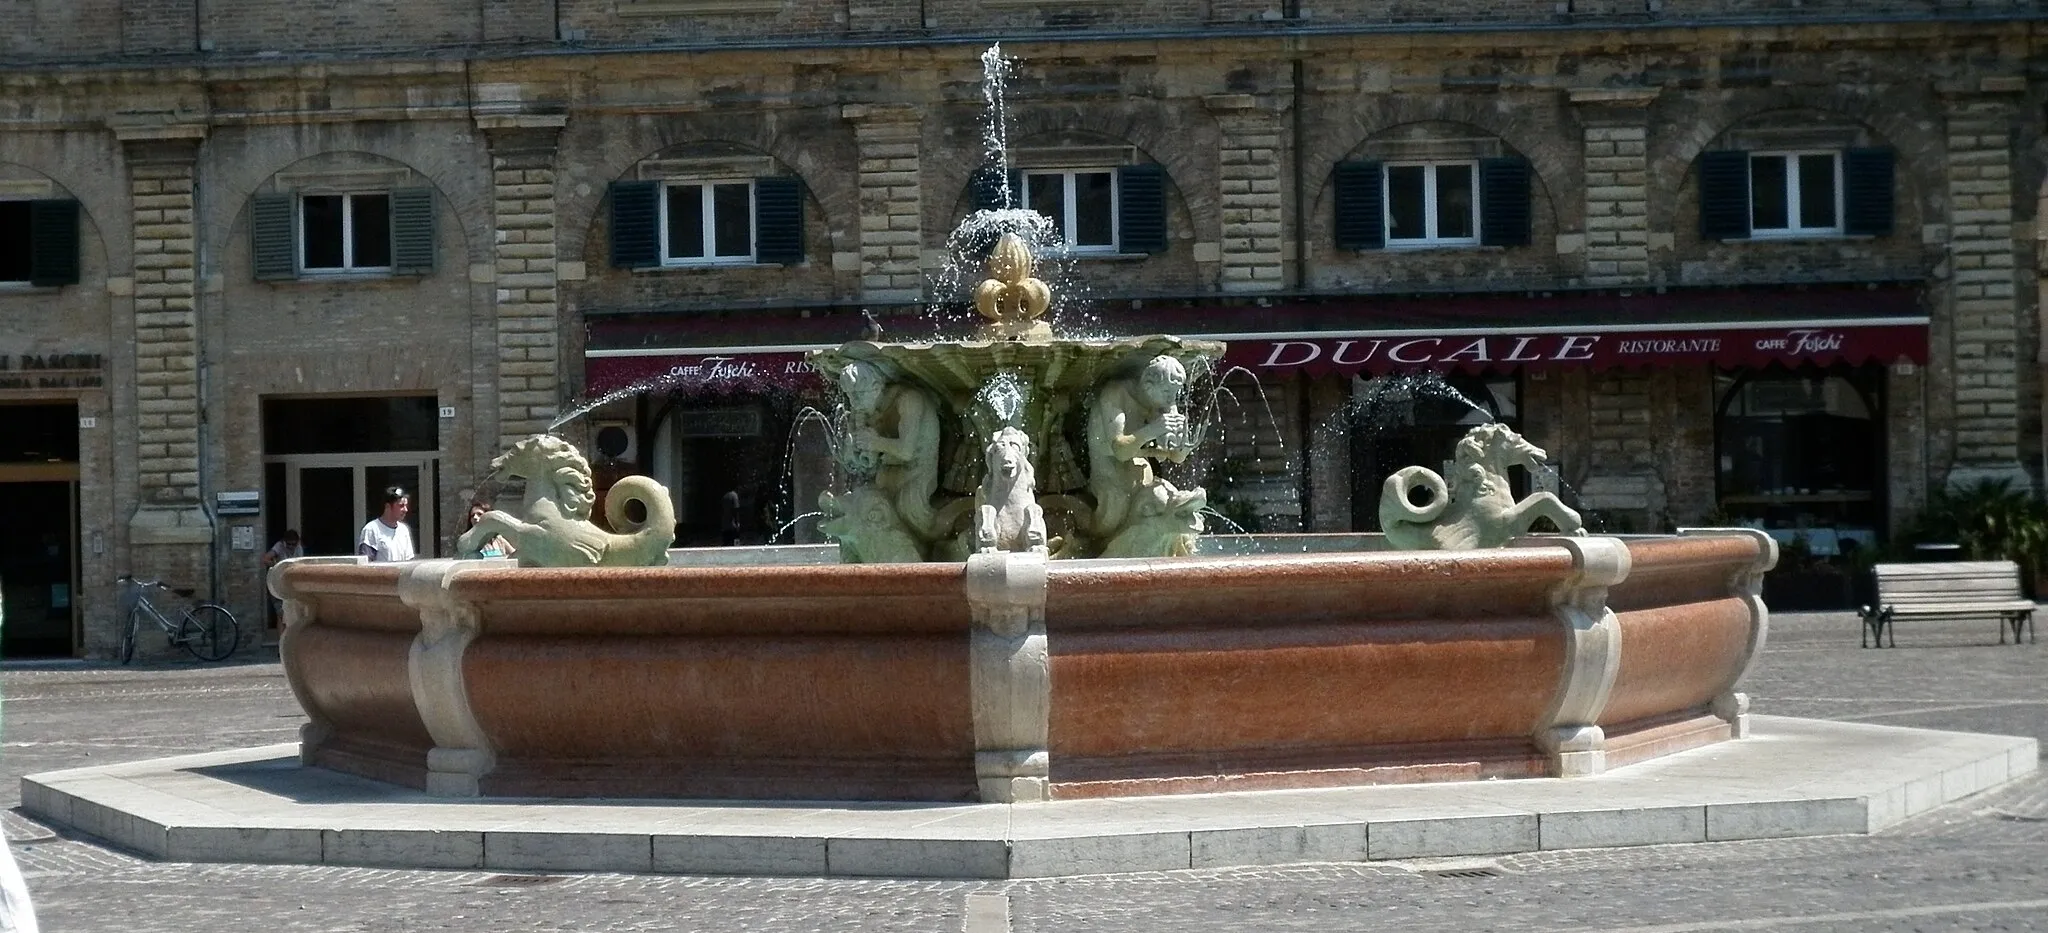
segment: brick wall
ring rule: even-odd
[[[123,30],[122,0],[0,0],[0,22],[7,25],[0,29],[0,48],[11,62],[43,59],[95,58],[117,54],[122,50]]]
[[[295,0],[286,4],[271,0],[206,0],[201,6],[201,39],[211,44],[213,51],[225,54],[370,49],[407,51],[476,44],[484,38],[477,0]]]
[[[128,55],[146,55],[164,53],[190,53],[198,51],[196,31],[198,0],[127,0],[122,5],[122,51]]]

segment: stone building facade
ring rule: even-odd
[[[1473,417],[1508,419],[1551,454],[1558,484],[1610,531],[1732,520],[1881,540],[1942,485],[1991,476],[2038,488],[2042,457],[2039,207],[2048,157],[2042,126],[2047,8],[2036,0],[1515,0],[1301,3],[1234,0],[865,0],[429,0],[381,5],[263,0],[15,0],[0,45],[0,432],[0,475],[37,527],[5,561],[10,652],[105,655],[119,636],[110,581],[121,572],[195,585],[260,619],[259,555],[285,527],[304,527],[313,550],[345,548],[385,484],[413,490],[425,552],[443,551],[498,447],[602,399],[565,426],[607,471],[647,470],[677,489],[685,542],[713,533],[723,492],[744,488],[750,534],[777,532],[827,478],[804,408],[826,404],[800,352],[851,338],[922,338],[948,329],[947,234],[983,200],[983,49],[996,38],[1015,64],[1006,92],[1008,143],[1022,194],[1067,209],[1073,252],[1056,263],[1065,329],[1224,336],[1233,346],[1214,454],[1199,469],[1230,517],[1272,530],[1371,528],[1379,479],[1396,459],[1428,460]]]

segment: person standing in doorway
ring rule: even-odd
[[[405,521],[410,509],[409,495],[402,487],[392,486],[384,491],[382,513],[365,524],[359,536],[357,553],[372,562],[395,562],[413,560],[416,554],[410,528]]]
[[[270,547],[262,557],[262,565],[266,571],[281,561],[303,556],[303,548],[299,532],[295,529],[287,529],[281,538]]]
[[[295,529],[287,529],[281,538],[270,547],[261,557],[261,562],[265,575],[273,567],[284,560],[291,559],[303,556],[303,548],[299,532]],[[273,596],[268,600],[269,624],[274,626],[283,616],[282,601]]]
[[[741,531],[741,514],[740,497],[737,489],[730,489],[722,496],[721,515],[721,525],[722,545],[733,546],[738,544]]]

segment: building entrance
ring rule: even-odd
[[[438,514],[438,420],[432,396],[318,399],[271,399],[264,402],[266,480],[264,494],[267,541],[277,541],[288,528],[300,531],[306,556],[348,555],[355,552],[356,536],[366,521],[380,512],[383,489],[398,485],[410,494],[412,510],[408,519],[420,557],[439,556],[440,524]]]
[[[9,504],[10,530],[0,540],[0,612],[4,612],[4,626],[0,626],[0,658],[74,656],[82,636],[76,598],[79,584],[78,425],[76,404],[0,405],[0,498]]]

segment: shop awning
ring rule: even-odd
[[[1657,293],[1524,296],[1367,296],[1321,301],[1274,301],[1268,306],[1213,306],[1196,303],[1135,302],[1114,315],[1119,333],[1169,333],[1230,343],[1225,364],[1265,375],[1558,368],[1632,368],[1706,364],[1730,368],[1809,364],[1926,362],[1928,321],[1918,286],[1896,285],[1821,288],[1699,289]],[[635,312],[592,318],[586,361],[586,391],[592,395],[634,389],[691,393],[820,387],[804,353],[861,337],[873,320],[854,315],[748,313],[716,317]],[[911,340],[923,335],[892,331],[883,340]]]
[[[1260,334],[1214,335],[1230,344],[1225,363],[1258,373],[1302,371],[1315,375],[1394,372],[1577,367],[1600,369],[1703,364],[1731,368],[1782,365],[1911,361],[1924,364],[1927,354],[1927,319],[1905,321],[1889,318],[1863,321],[1791,321],[1764,327],[1719,328],[1701,325],[1538,328],[1517,330],[1365,331],[1344,334],[1282,335]]]

